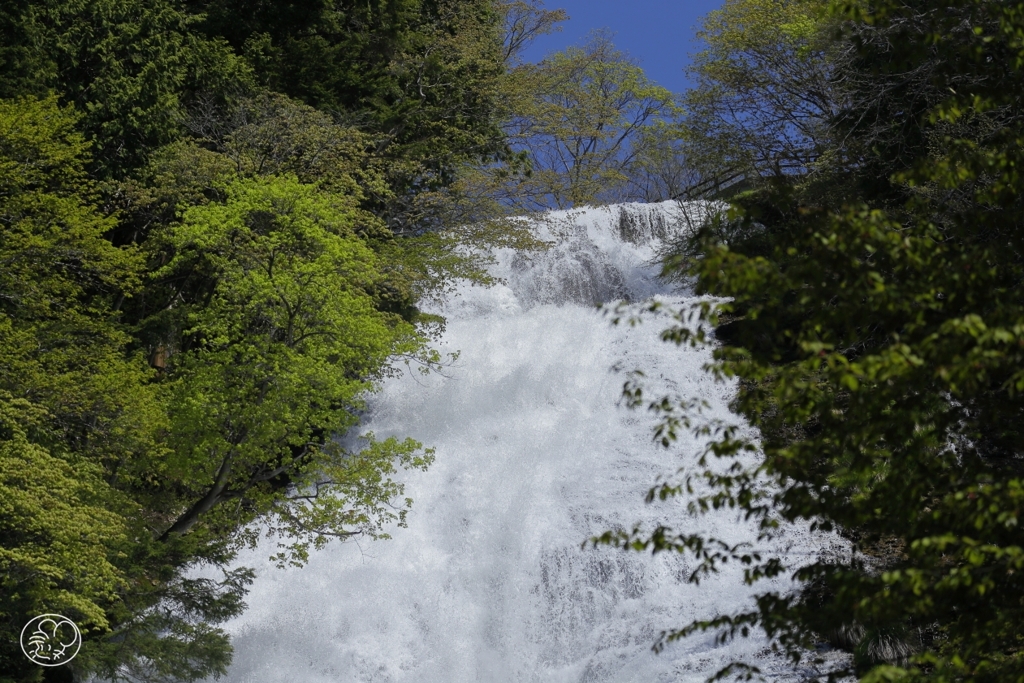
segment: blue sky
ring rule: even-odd
[[[670,90],[680,92],[688,86],[683,70],[689,60],[688,55],[698,49],[692,38],[700,17],[721,6],[721,0],[545,0],[546,9],[564,8],[570,16],[570,20],[562,24],[562,31],[538,39],[523,56],[529,61],[538,61],[547,54],[575,44],[582,44],[592,30],[605,28],[613,32],[615,45],[639,60],[648,77]]]

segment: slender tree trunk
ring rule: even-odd
[[[198,520],[200,516],[214,507],[219,501],[222,494],[226,488],[232,467],[233,455],[228,455],[223,461],[213,485],[203,497],[198,500],[183,514],[161,535],[160,540],[166,540],[169,536],[187,533]]]

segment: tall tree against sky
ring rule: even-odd
[[[570,207],[610,201],[621,196],[634,168],[661,138],[652,133],[658,126],[669,125],[679,112],[673,94],[648,80],[642,69],[614,46],[607,34],[597,33],[584,45],[553,54],[538,64],[519,64],[509,75],[503,93],[506,116],[505,128],[512,148],[525,154],[529,170],[518,174],[501,167],[482,169],[487,178],[483,183],[504,202],[523,211]]]
[[[834,134],[830,124],[843,106],[840,80],[833,75],[842,46],[832,39],[838,23],[827,15],[825,4],[800,0],[729,0],[722,8],[709,14],[697,34],[704,48],[694,55],[688,72],[695,85],[683,95],[682,104],[686,111],[683,142],[687,164],[701,171],[699,184],[689,189],[689,195],[711,194],[734,182],[746,178],[748,187],[757,178],[805,173],[813,169],[826,151],[837,152],[829,137]]]

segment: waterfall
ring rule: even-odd
[[[698,587],[685,582],[693,563],[684,556],[648,555],[580,546],[588,537],[613,527],[664,522],[711,531],[732,542],[753,539],[753,529],[730,511],[689,519],[683,500],[646,506],[643,496],[659,475],[670,474],[693,459],[702,444],[686,435],[670,450],[652,442],[653,415],[618,405],[623,376],[611,368],[644,369],[650,392],[704,398],[711,414],[732,421],[726,406],[733,387],[717,383],[701,370],[710,353],[660,342],[664,321],[615,326],[594,305],[618,299],[640,302],[656,296],[677,303],[689,296],[658,281],[652,261],[655,241],[679,222],[679,207],[670,202],[652,205],[633,204],[550,214],[536,229],[556,243],[548,252],[531,254],[499,253],[493,272],[505,282],[492,288],[465,287],[439,307],[449,322],[438,349],[462,352],[456,364],[441,374],[394,377],[373,397],[363,429],[379,436],[410,436],[437,450],[431,470],[405,474],[406,493],[415,500],[408,524],[386,541],[336,543],[313,555],[305,569],[276,569],[265,559],[271,550],[258,550],[240,559],[260,572],[243,615],[227,624],[236,652],[227,680],[240,683],[412,682],[421,683],[699,681],[735,657],[758,664],[777,680],[798,680],[801,673],[764,654],[766,640],[757,636],[718,646],[711,634],[694,636],[654,654],[650,646],[660,631],[749,605],[752,589],[742,584],[742,568],[730,565]],[[796,529],[785,540],[795,552],[815,552],[821,540]]]

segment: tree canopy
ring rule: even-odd
[[[497,84],[505,71],[504,20],[510,6],[489,0],[289,3],[57,0],[5,4],[0,12],[0,294],[0,625],[0,681],[35,681],[66,677],[142,681],[196,680],[225,673],[232,650],[220,623],[242,611],[252,571],[231,563],[238,550],[267,532],[276,535],[278,563],[301,565],[313,548],[358,534],[380,539],[404,525],[411,503],[394,477],[399,469],[428,467],[432,453],[414,441],[366,435],[358,449],[343,449],[336,438],[357,427],[365,396],[402,361],[429,371],[443,360],[426,345],[443,320],[419,313],[417,301],[462,276],[482,282],[487,244],[521,238],[515,230],[475,226],[468,250],[461,246],[468,234],[440,230],[457,193],[452,187],[459,167],[509,155],[497,118]],[[29,618],[56,611],[77,622],[85,638],[80,654],[67,666],[45,671],[22,656],[17,638]]]
[[[730,505],[759,522],[763,540],[790,522],[839,532],[850,548],[802,563],[685,532],[685,525],[607,533],[601,540],[627,548],[693,553],[698,561],[691,582],[728,560],[745,564],[747,581],[762,587],[751,610],[681,626],[661,642],[709,629],[727,640],[761,627],[792,660],[813,661],[822,642],[852,651],[851,672],[866,681],[1024,681],[1020,644],[1023,550],[1019,527],[1022,443],[1020,430],[1024,312],[1021,308],[1022,140],[1020,100],[1024,70],[1024,6],[965,0],[941,5],[929,2],[834,3],[823,22],[836,28],[817,58],[837,96],[815,111],[815,154],[784,173],[767,173],[731,199],[731,207],[674,246],[665,263],[666,275],[689,280],[708,298],[683,311],[664,337],[679,344],[714,344],[712,373],[740,380],[733,409],[758,430],[755,440],[733,425],[709,423],[695,404],[645,399],[639,380],[625,387],[629,400],[664,413],[660,435],[669,444],[687,427],[712,438],[696,465],[651,490],[651,500],[685,495],[698,480],[712,492],[693,501],[692,511]],[[727,136],[742,148],[750,139],[789,140],[773,133],[774,119],[734,119],[712,112],[709,129],[744,128]],[[708,26],[724,36],[725,19],[742,23],[754,5],[768,10],[773,4],[729,2]],[[733,87],[733,71],[705,70],[716,93]],[[785,574],[795,577],[799,590],[783,593],[759,582]],[[783,110],[793,111],[813,93],[787,77],[796,90]],[[767,54],[788,42],[786,33],[769,36]],[[750,671],[748,663],[736,662],[731,672]]]

